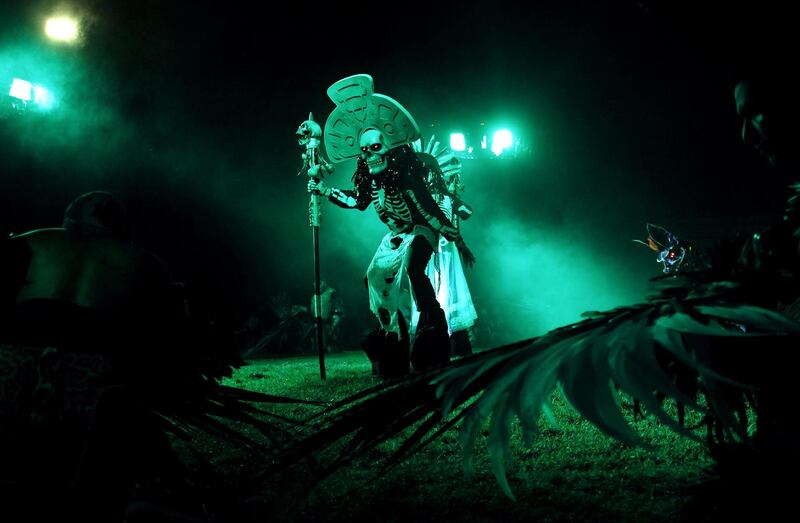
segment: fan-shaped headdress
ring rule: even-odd
[[[410,143],[420,138],[421,134],[418,125],[410,114],[400,103],[385,95],[374,93],[373,80],[371,76],[366,74],[358,74],[339,80],[328,88],[327,93],[336,106],[326,121],[324,132],[324,138],[327,154],[331,161],[337,163],[360,155],[359,139],[365,130],[375,129],[381,132],[389,149]]]

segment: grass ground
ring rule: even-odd
[[[702,444],[680,437],[651,418],[634,420],[631,408],[627,408],[630,423],[656,450],[631,448],[609,438],[576,414],[569,405],[554,395],[554,413],[559,426],[543,422],[544,430],[529,447],[517,439],[512,446],[513,458],[507,464],[509,481],[518,500],[513,501],[504,495],[492,475],[484,442],[478,443],[474,471],[468,478],[462,470],[462,453],[456,428],[382,477],[375,477],[384,458],[388,457],[399,441],[390,441],[351,466],[341,470],[317,484],[312,485],[313,465],[296,469],[282,477],[247,488],[247,479],[259,473],[258,462],[235,450],[207,441],[203,451],[231,479],[228,488],[236,492],[236,502],[228,508],[236,521],[319,522],[362,521],[400,522],[405,521],[436,521],[493,522],[497,521],[588,522],[657,522],[672,523],[711,520],[713,507],[694,510],[695,486],[707,480],[712,463]],[[327,381],[321,382],[315,356],[253,360],[227,380],[228,385],[302,399],[329,401],[339,399],[375,384],[367,358],[360,352],[345,352],[327,356]],[[289,405],[274,410],[297,419],[311,413],[312,407]]]

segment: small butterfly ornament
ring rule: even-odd
[[[639,240],[632,240],[638,243],[645,245],[653,251],[658,253],[657,261],[663,264],[663,273],[673,273],[678,271],[687,254],[687,248],[683,246],[680,240],[671,233],[662,227],[651,224],[647,224],[648,237],[645,241]]]

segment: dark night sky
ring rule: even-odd
[[[787,182],[740,145],[726,71],[742,49],[763,44],[765,33],[780,33],[762,2],[716,10],[667,1],[543,2],[461,2],[448,5],[330,3],[326,8],[287,2],[278,13],[258,14],[251,2],[142,1],[24,2],[0,7],[0,73],[2,82],[22,66],[37,70],[20,56],[36,52],[61,84],[62,104],[53,114],[0,120],[0,229],[13,232],[58,224],[68,200],[86,190],[105,189],[116,193],[130,210],[137,241],[160,254],[177,278],[206,288],[238,320],[268,307],[270,296],[283,292],[305,305],[312,289],[311,242],[307,226],[305,180],[294,176],[301,165],[293,131],[311,110],[322,123],[333,106],[324,93],[332,82],[355,73],[371,73],[377,90],[397,99],[413,113],[424,132],[484,121],[510,121],[532,145],[533,155],[525,161],[465,164],[466,197],[477,210],[463,232],[479,261],[470,278],[478,307],[510,326],[507,337],[535,334],[571,320],[583,309],[608,307],[640,298],[648,278],[660,272],[652,254],[629,240],[643,237],[649,221],[702,244],[733,230],[751,232],[771,220],[781,204]],[[373,213],[346,212],[329,206],[323,210],[323,275],[342,292],[352,318],[368,317],[361,277],[384,230]],[[55,5],[70,5],[89,22],[82,46],[58,49],[41,41],[40,20]],[[330,183],[346,187],[352,173],[347,163],[336,171]]]

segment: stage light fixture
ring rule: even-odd
[[[35,108],[38,110],[50,110],[54,105],[55,101],[54,97],[50,91],[41,85],[33,84],[29,81],[19,78],[14,78],[11,85],[8,95],[15,100],[11,105],[18,110],[25,110]]]
[[[51,39],[60,42],[69,43],[73,43],[78,40],[79,33],[78,20],[67,16],[58,16],[47,19],[45,26],[45,34]]]
[[[513,142],[513,138],[512,133],[506,129],[502,129],[495,132],[493,136],[492,144],[491,149],[496,156],[500,156],[504,150],[512,146]]]
[[[32,86],[30,82],[18,78],[14,78],[12,82],[10,90],[8,94],[12,97],[26,102],[32,100]]]
[[[466,144],[465,137],[463,133],[452,133],[450,136],[450,148],[454,151],[464,151],[466,148]]]

